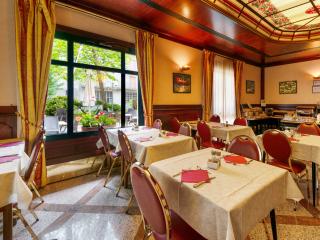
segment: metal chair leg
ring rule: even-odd
[[[112,161],[112,163],[108,172],[104,185],[105,188],[107,184],[111,173],[115,163],[117,159],[117,158],[112,159],[111,157]]]
[[[40,194],[38,190],[34,181],[33,180],[30,184],[30,185],[34,191],[36,195],[41,201],[42,204],[44,202],[44,200]]]
[[[131,207],[134,195],[132,194],[129,200],[125,213],[128,214],[129,212],[130,207]]]
[[[121,179],[120,184],[118,188],[116,193],[116,197],[118,197],[118,195],[122,186],[123,183],[127,175],[127,173],[130,167],[130,165],[128,165]]]
[[[107,155],[104,160],[102,162],[96,175],[98,177],[99,176],[102,169],[105,164],[106,161],[108,157]]]
[[[98,157],[95,157],[91,165],[91,168],[93,168],[93,166],[97,158]]]
[[[29,212],[32,214],[36,221],[39,221],[39,219],[37,215],[33,209],[29,209]]]
[[[38,240],[38,239],[37,235],[36,235],[31,227],[21,213],[21,210],[16,208],[14,208],[13,212],[15,213],[24,225],[25,227],[32,237],[33,240]]]

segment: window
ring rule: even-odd
[[[235,92],[235,83],[233,65],[232,61],[227,59],[223,59],[219,57],[216,57],[214,63],[213,89],[213,114],[218,114],[220,117],[222,122],[228,121],[229,123],[233,122],[236,116]]]
[[[54,40],[52,54],[52,59],[49,76],[48,96],[46,105],[45,124],[47,135],[72,135],[95,130],[98,123],[100,120],[98,115],[102,114],[110,120],[107,124],[111,127],[122,127],[138,122],[141,105],[141,96],[139,87],[136,57],[133,53],[135,49],[127,48],[107,47],[92,39],[88,39],[62,32],[57,32]]]

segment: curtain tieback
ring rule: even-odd
[[[40,130],[43,129],[43,125],[42,124],[38,125],[35,123],[31,121],[30,121],[26,118],[19,112],[15,112],[16,115],[22,119],[20,120],[23,120],[24,121],[26,125],[34,126],[35,128]]]

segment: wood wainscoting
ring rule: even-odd
[[[179,121],[188,121],[197,120],[198,118],[202,119],[202,105],[198,104],[200,105],[154,105],[153,108],[153,119],[161,119],[161,120],[163,124],[163,129],[170,130],[170,128],[168,125],[168,120],[176,116]]]
[[[17,106],[0,106],[0,139],[16,138],[17,136],[17,116],[16,114],[17,110]]]
[[[99,138],[97,134],[92,136],[86,136],[82,137],[54,140],[46,141],[45,145],[46,153],[46,157],[47,165],[51,165],[71,161],[91,157],[96,155],[96,143]]]

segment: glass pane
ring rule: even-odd
[[[56,60],[67,61],[67,41],[65,40],[58,39],[54,39],[52,53],[52,59]]]
[[[48,93],[45,112],[45,117],[44,124],[46,132],[46,135],[51,135],[62,134],[67,133],[67,67],[55,65],[51,65],[49,74]]]
[[[121,127],[121,73],[112,73],[104,71],[85,69],[79,68],[75,68],[74,73],[74,132],[88,131],[97,130],[97,126],[101,124],[107,127]]]
[[[125,124],[126,126],[131,125],[134,123],[138,124],[138,76],[136,75],[131,75],[127,74],[126,77],[125,101],[126,105],[125,118],[126,119]]]
[[[74,43],[74,62],[77,63],[87,64],[91,65],[107,67],[120,69],[121,67],[121,53],[117,51],[110,50],[102,48],[84,44],[80,43]]]
[[[136,56],[131,54],[125,54],[125,64],[126,70],[137,71],[138,71],[137,68],[137,63]]]

